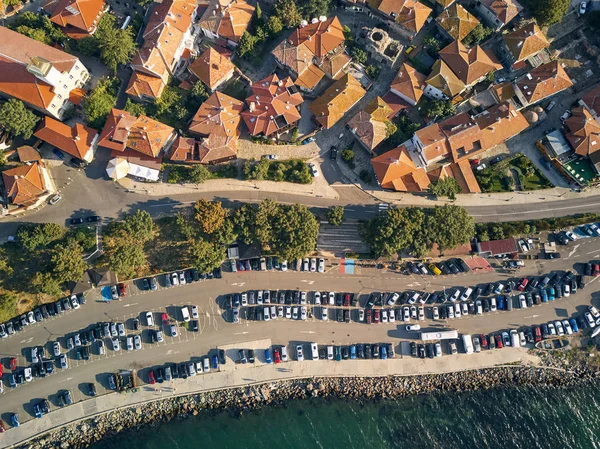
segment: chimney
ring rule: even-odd
[[[249,110],[250,112],[254,112],[256,107],[256,104],[253,102],[251,102],[249,106]]]
[[[283,81],[281,80],[278,81],[278,86],[281,86],[279,87],[283,86]]]

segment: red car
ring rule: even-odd
[[[536,343],[542,340],[542,336],[540,327],[538,326],[533,326],[533,330],[535,343]]]
[[[121,298],[127,294],[127,285],[123,283],[119,283],[118,286],[118,293]]]
[[[0,378],[2,377],[3,373],[3,366],[0,362]]]
[[[518,285],[518,290],[520,291],[524,291],[527,286],[529,281],[528,280],[527,278],[523,278],[519,286]]]
[[[280,348],[276,347],[275,349],[274,347],[274,363],[277,364],[281,362],[281,352]]]
[[[367,324],[371,324],[372,322],[372,309],[366,309],[365,313],[366,317],[366,322]]]
[[[377,323],[375,324],[380,323],[380,317],[381,313],[380,309],[374,309],[373,314],[374,312],[374,322]]]
[[[3,433],[5,430],[5,426],[3,421],[1,419],[0,422],[0,433]]]
[[[151,384],[155,384],[156,382],[154,372],[153,370],[150,370],[148,374],[149,383]]]
[[[9,367],[11,370],[12,371],[16,370],[17,364],[17,359],[13,357],[13,358],[10,359],[9,363]]]
[[[350,305],[350,294],[348,293],[346,293],[344,297],[344,306],[349,307]]]
[[[503,348],[503,344],[501,335],[499,334],[498,334],[494,336],[496,344],[496,348],[500,349]]]
[[[489,345],[487,336],[484,334],[480,334],[480,342],[482,347],[486,349],[489,349]]]
[[[167,313],[162,313],[162,324],[165,326],[169,324],[169,318]]]
[[[593,267],[593,274],[594,276],[598,276],[600,273],[600,264],[594,264]]]

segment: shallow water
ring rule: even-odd
[[[500,449],[523,448],[578,448],[585,449],[600,448],[600,433],[599,418],[600,388],[588,385],[569,388],[507,388],[461,393],[446,393],[407,398],[400,400],[361,404],[357,402],[314,400],[288,402],[285,408],[272,407],[235,418],[226,413],[211,416],[202,413],[197,416],[123,433],[93,445],[93,449],[148,448],[196,449],[202,448],[237,449],[241,448],[256,449],[283,447],[287,449],[301,449],[402,448],[411,449],[496,448]]]

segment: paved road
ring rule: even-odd
[[[239,324],[230,324],[228,313],[224,308],[224,297],[229,293],[268,288],[272,290],[286,289],[350,291],[360,295],[361,305],[370,291],[437,290],[501,280],[516,275],[500,270],[487,274],[461,274],[454,276],[407,276],[383,270],[357,267],[354,275],[341,274],[338,267],[332,266],[325,274],[288,272],[258,272],[226,274],[223,279],[143,293],[134,285],[129,286],[131,295],[121,301],[107,303],[93,301],[94,293],[88,296],[88,304],[78,310],[29,326],[19,334],[3,341],[1,354],[6,368],[6,357],[17,356],[20,368],[29,364],[30,347],[45,345],[48,351],[52,342],[58,339],[65,351],[64,336],[102,321],[124,322],[130,335],[135,333],[130,322],[138,316],[142,323],[143,350],[114,352],[106,338],[107,353],[100,357],[94,344],[90,361],[69,360],[70,368],[12,390],[7,385],[0,405],[0,416],[6,420],[9,412],[20,411],[23,420],[30,419],[33,402],[47,396],[54,402],[56,391],[70,388],[76,402],[86,398],[85,382],[96,381],[100,385],[99,394],[106,392],[106,373],[121,369],[137,368],[143,381],[147,379],[146,367],[170,361],[177,362],[193,359],[197,360],[218,346],[246,347],[249,341],[269,339],[275,344],[293,344],[315,341],[321,344],[340,344],[393,341],[397,345],[400,339],[407,340],[415,337],[406,333],[401,322],[367,326],[353,321],[349,323],[333,322],[333,307],[330,307],[330,322],[319,320],[321,310],[315,305],[313,316],[304,322],[280,319],[268,322],[243,321]],[[429,320],[421,323],[424,329],[457,328],[460,332],[485,333],[567,317],[584,309],[592,300],[596,304],[595,279],[589,279],[586,288],[569,297],[529,309],[465,317],[447,323]],[[152,311],[155,322],[160,322],[160,313],[167,312],[172,324],[180,319],[181,305],[197,305],[199,309],[199,333],[188,332],[181,328],[177,337],[171,337],[165,328],[165,343],[149,344],[149,329],[145,324],[145,312]],[[518,276],[571,268],[577,262],[600,257],[600,239],[587,239],[567,249],[561,259],[549,261],[528,261]]]

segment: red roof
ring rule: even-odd
[[[507,254],[513,254],[518,252],[518,249],[516,241],[513,237],[508,239],[498,240],[493,240],[485,242],[478,243],[478,253],[489,253],[491,256]]]

